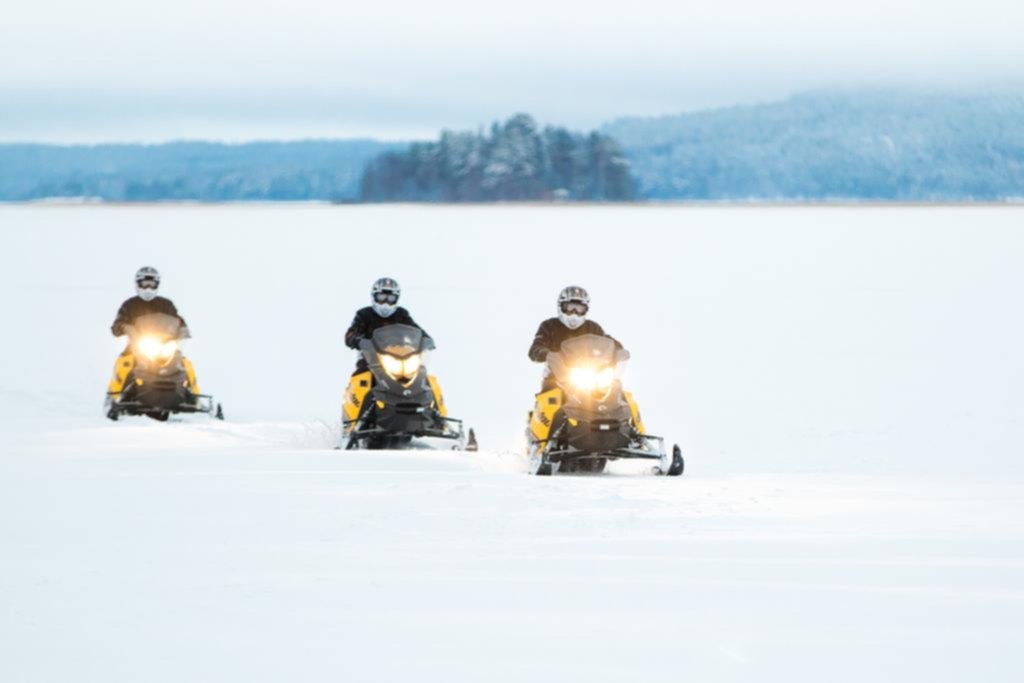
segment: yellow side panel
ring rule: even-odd
[[[135,359],[134,355],[129,353],[119,356],[115,364],[113,375],[108,385],[108,393],[116,395],[113,398],[117,398],[124,388],[125,382],[129,374],[135,366]]]
[[[645,434],[646,432],[639,410],[638,405],[630,392],[623,392],[631,413],[634,424],[640,434]]]
[[[539,440],[546,440],[549,436],[553,420],[556,414],[561,407],[563,402],[562,389],[555,388],[537,395],[535,407],[531,414],[530,429],[533,436]]]
[[[183,364],[186,371],[188,381],[190,390],[195,394],[199,394],[201,393],[197,382],[196,375],[193,365],[189,359],[182,357]]]
[[[432,375],[428,375],[428,383],[432,391],[434,398],[436,407],[439,413],[443,417],[447,417],[447,411],[439,383],[436,377]]]
[[[352,376],[345,392],[343,407],[343,419],[347,422],[353,422],[357,420],[360,414],[363,403],[370,391],[372,386],[372,371],[367,371],[362,373]]]

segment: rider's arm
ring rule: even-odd
[[[364,323],[358,312],[357,312],[345,335],[345,343],[347,347],[358,350],[360,341],[365,337]]]
[[[128,318],[128,302],[126,301],[121,306],[111,327],[112,336],[118,337],[126,334],[125,327],[129,325],[131,321]]]
[[[550,350],[550,341],[544,324],[541,324],[536,333],[532,344],[528,353],[530,359],[535,362],[544,362]]]
[[[188,326],[186,322],[182,316],[175,310],[174,314],[178,319],[180,321],[180,325],[182,329],[187,331],[188,330]]]
[[[191,332],[186,322],[174,306],[172,303],[170,308],[174,311],[173,315],[177,317],[180,323],[179,339],[191,339]]]

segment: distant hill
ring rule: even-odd
[[[360,197],[364,201],[461,202],[544,200],[622,201],[636,198],[635,184],[621,148],[611,137],[594,133],[584,135],[553,127],[541,129],[533,118],[526,114],[517,114],[503,124],[494,124],[488,134],[469,132],[443,132],[437,142],[414,143],[407,150],[384,153],[368,165],[362,180]]]
[[[64,197],[89,197],[112,201],[196,200],[201,201],[248,200],[355,200],[366,162],[383,152],[407,145],[366,140],[341,141],[261,142],[235,145],[203,142],[181,142],[153,145],[119,144],[62,146],[26,144],[0,145],[0,201],[18,201]]]
[[[0,202],[63,197],[91,197],[111,201],[195,200],[200,201],[275,200],[380,201],[617,200],[638,198],[688,200],[864,200],[868,201],[999,200],[1024,198],[1024,96],[973,96],[877,90],[807,93],[774,103],[728,108],[655,118],[623,118],[586,135],[552,127],[540,128],[529,115],[519,115],[484,132],[446,132],[434,143],[384,143],[370,140],[266,142],[232,145],[202,142],[137,145],[58,146],[0,144]]]
[[[644,197],[659,199],[734,200],[760,199],[813,200],[844,199],[867,200],[995,200],[1024,197],[1024,96],[959,96],[893,91],[812,92],[776,103],[720,109],[658,118],[624,118],[601,129],[623,144]]]

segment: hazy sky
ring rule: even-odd
[[[622,115],[651,115],[783,97],[799,90],[828,86],[906,85],[1019,90],[1024,80],[1024,2],[1018,0],[697,0],[675,3],[647,0],[526,0],[496,4],[465,0],[347,2],[316,0],[35,0],[9,1],[0,10],[0,141],[162,140],[180,138],[425,137],[444,127],[473,127],[518,111],[531,111],[543,121],[588,128]]]

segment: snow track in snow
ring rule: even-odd
[[[0,662],[3,680],[173,681],[188,680],[498,680],[679,680],[682,671],[701,680],[821,680],[867,680],[883,665],[892,679],[958,680],[980,672],[986,680],[1005,680],[1007,654],[1024,627],[1024,483],[818,474],[651,477],[528,477],[522,457],[511,453],[433,451],[333,451],[331,429],[319,422],[121,421],[43,419],[6,423],[0,441],[0,538],[4,555],[0,636],[13,647]]]

